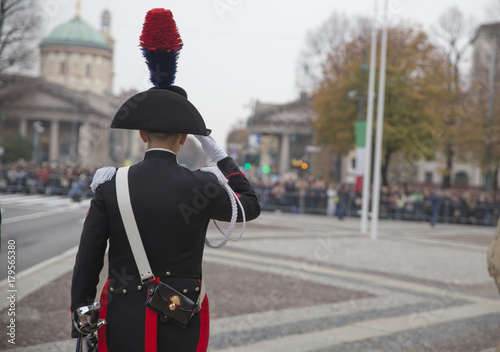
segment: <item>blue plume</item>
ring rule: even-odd
[[[177,69],[177,62],[180,50],[160,51],[155,51],[142,47],[143,55],[145,57],[148,68],[150,72],[150,79],[153,85],[158,88],[165,88],[171,86],[174,82]]]

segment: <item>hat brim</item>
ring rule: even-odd
[[[182,133],[207,136],[211,133],[211,130],[207,129],[203,118],[194,105],[178,92],[173,90],[157,89],[150,89],[150,90],[139,93],[128,99],[118,110],[115,115],[110,128],[139,130],[143,130],[155,132],[174,133]]]

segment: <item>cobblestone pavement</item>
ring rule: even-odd
[[[209,350],[214,352],[281,351],[294,352],[361,351],[428,352],[432,351],[475,352],[493,352],[500,338],[500,304],[498,292],[486,269],[486,249],[495,232],[491,227],[439,224],[434,228],[423,222],[379,221],[379,238],[375,240],[359,233],[359,219],[340,220],[319,216],[264,213],[257,221],[248,224],[244,238],[239,242],[229,244],[221,250],[205,249],[204,269],[211,309],[211,335]],[[75,251],[70,251],[50,262],[22,274],[18,277],[19,294],[17,304],[16,348],[8,343],[4,333],[0,344],[0,350],[23,352],[42,351],[73,351],[74,341],[69,340],[69,283]],[[5,302],[0,302],[0,321],[4,327],[8,319]],[[216,230],[211,225],[209,237],[216,240]]]

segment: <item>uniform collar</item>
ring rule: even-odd
[[[152,148],[147,150],[144,156],[144,160],[153,158],[157,158],[170,159],[177,160],[176,155],[174,152],[168,149],[160,148]]]
[[[172,150],[164,148],[151,148],[147,150],[146,153],[150,151],[164,151],[169,152],[175,155],[176,155]]]

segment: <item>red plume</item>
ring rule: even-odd
[[[180,50],[183,44],[171,11],[161,8],[157,8],[151,10],[147,13],[140,38],[140,46],[149,51],[176,51]]]

